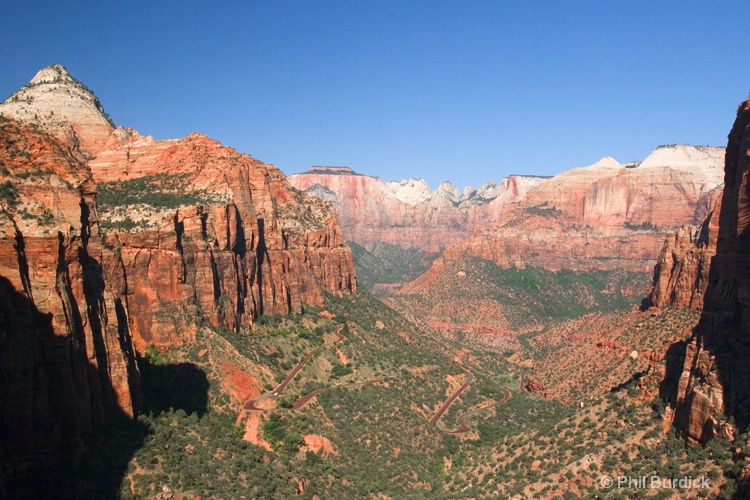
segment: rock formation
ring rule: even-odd
[[[40,71],[31,82],[0,105],[0,113],[25,121],[63,141],[62,149],[86,165],[90,176],[92,233],[101,234],[106,245],[115,251],[127,280],[128,310],[131,331],[138,349],[149,343],[162,347],[185,340],[195,328],[195,318],[202,318],[217,327],[235,330],[249,327],[258,315],[300,312],[304,303],[321,304],[323,291],[356,290],[356,280],[350,252],[345,243],[334,212],[324,204],[293,190],[280,171],[197,133],[180,140],[159,141],[130,129],[113,128],[95,96],[58,64]],[[93,204],[99,191],[99,204]]]
[[[721,181],[717,174],[717,164],[723,155],[722,148],[701,148],[690,146],[665,146],[656,149],[648,158],[635,167],[622,166],[611,158],[605,158],[589,167],[566,171],[532,188],[519,203],[506,209],[492,227],[476,233],[469,239],[458,241],[446,249],[444,258],[451,259],[467,254],[494,261],[502,267],[543,267],[550,270],[625,269],[641,272],[651,270],[658,256],[665,237],[681,226],[704,220],[715,203]]]
[[[701,226],[685,226],[666,239],[654,270],[654,284],[649,297],[649,304],[660,308],[666,306],[702,310],[704,297],[708,282],[711,259],[716,252],[718,225],[718,215],[721,204],[719,199],[714,210],[710,212],[707,218]]]
[[[88,168],[50,136],[11,119],[0,117],[0,325],[0,456],[21,464],[49,458],[58,448],[75,449],[81,436],[94,426],[119,418],[132,418],[140,403],[140,383],[128,322],[126,275],[115,252],[105,244],[95,229],[95,188]]]
[[[702,315],[693,337],[687,346],[675,401],[674,423],[685,435],[689,442],[704,441],[716,435],[731,437],[735,424],[743,432],[750,422],[750,313],[750,258],[747,250],[750,216],[750,201],[747,195],[749,188],[748,183],[750,135],[750,100],[739,106],[737,117],[728,139],[725,167],[725,185],[718,222],[719,228],[715,255],[712,259]]]
[[[429,310],[431,324],[458,329],[467,324],[496,328],[508,326],[497,323],[510,312],[508,306],[488,297],[486,303],[455,309],[462,300],[445,287],[469,257],[491,262],[504,269],[544,269],[558,273],[563,270],[587,273],[598,271],[635,273],[631,277],[652,273],[666,238],[683,226],[706,218],[720,193],[721,180],[717,175],[717,165],[724,149],[687,146],[666,146],[658,148],[645,160],[637,165],[621,165],[611,158],[605,158],[591,166],[564,172],[531,188],[519,202],[507,205],[489,228],[474,232],[471,237],[454,241],[422,276],[401,288],[393,306],[402,309],[423,307],[426,300],[432,304]],[[631,278],[622,282],[627,289],[609,291],[629,296],[644,294],[649,290],[633,289]],[[656,288],[657,301],[662,304],[665,296],[672,293],[666,277]],[[687,264],[681,277],[673,285],[691,290],[699,276],[695,274],[689,288],[684,282],[690,278]],[[466,279],[483,288],[491,287],[486,278],[472,276]],[[661,272],[667,273],[669,253],[663,255],[665,262]],[[442,298],[434,295],[435,288],[443,290]],[[696,292],[693,300],[698,303],[701,292]],[[707,260],[710,250],[701,250]],[[453,283],[453,289],[461,287],[461,283]]]
[[[0,457],[25,465],[52,455],[60,447],[78,445],[78,437],[95,426],[118,418],[131,418],[140,406],[141,392],[135,353],[149,344],[164,347],[189,341],[201,323],[236,331],[249,329],[259,315],[300,312],[306,304],[322,304],[324,292],[356,291],[356,278],[351,254],[331,206],[293,189],[280,171],[197,133],[180,140],[158,141],[129,129],[113,128],[95,96],[57,64],[39,72],[32,82],[0,105],[0,403]]]
[[[191,195],[198,204],[186,205],[176,200],[149,206],[147,197],[136,199],[145,203],[125,204],[125,212],[116,195],[113,200],[100,205],[99,216],[114,227],[122,227],[126,217],[144,229],[137,231],[120,231],[111,235],[113,245],[120,249],[124,270],[132,281],[130,308],[134,320],[131,325],[138,346],[149,343],[164,347],[177,341],[191,328],[192,318],[203,317],[215,326],[233,330],[247,329],[259,314],[285,314],[302,311],[303,303],[322,304],[324,291],[357,290],[350,249],[345,244],[334,212],[326,204],[292,190],[281,171],[199,134],[193,134],[179,141],[153,141],[142,137],[135,132],[116,129],[104,151],[89,163],[100,189],[128,189],[142,180],[158,184],[172,195]]]
[[[43,69],[25,86],[11,96],[0,105],[0,113],[24,122],[33,123],[55,137],[72,150],[79,150],[90,157],[96,155],[102,148],[108,139],[114,127],[99,101],[85,85],[71,76],[64,67],[56,64]]]
[[[571,169],[551,178],[512,176],[503,180],[500,185],[487,184],[478,190],[468,187],[463,194],[451,183],[444,183],[434,192],[420,179],[394,182],[357,174],[345,167],[315,167],[308,172],[289,177],[293,185],[333,204],[339,213],[346,238],[363,245],[384,242],[435,252],[445,248],[445,259],[454,259],[467,254],[494,261],[502,267],[543,267],[551,270],[626,269],[639,272],[650,271],[660,253],[664,239],[683,225],[701,223],[712,209],[722,182],[723,148],[671,145],[658,147],[642,162],[622,165],[608,156],[588,167]]]
[[[543,182],[546,178],[527,176],[511,176],[502,180],[500,184],[488,183],[477,189],[468,186],[463,192],[449,182],[443,182],[434,192],[421,178],[398,181],[385,181],[380,178],[357,174],[347,167],[313,167],[306,173],[291,175],[289,179],[293,186],[319,198],[330,202],[337,210],[346,239],[364,245],[382,242],[398,245],[404,248],[414,247],[431,252],[439,251],[452,241],[466,239],[476,230],[488,227],[491,222],[497,218],[507,204],[519,201],[529,189]]]

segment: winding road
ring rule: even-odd
[[[258,411],[266,411],[265,409],[256,407],[255,403],[271,398],[276,397],[281,395],[286,387],[294,378],[302,368],[312,357],[316,352],[330,344],[325,344],[315,348],[308,352],[304,359],[294,367],[287,377],[275,388],[268,392],[260,396],[247,400],[243,406],[243,410]],[[291,409],[295,410],[301,407],[320,392],[322,390],[317,390],[302,397],[295,402]],[[336,330],[337,338],[332,344],[339,343],[347,338],[340,333],[344,326],[339,324]]]
[[[503,388],[503,398],[499,401],[467,412],[459,416],[456,421],[459,425],[459,428],[449,431],[444,429],[444,432],[451,434],[470,432],[472,430],[465,423],[464,419],[482,411],[486,410],[504,403],[510,399],[511,395],[510,390]]]
[[[509,389],[503,388],[503,398],[499,401],[464,413],[458,417],[456,421],[459,425],[458,429],[450,430],[440,429],[444,432],[450,434],[457,434],[472,431],[465,423],[465,418],[472,416],[477,413],[499,405],[506,402],[510,399],[511,395]],[[450,397],[440,408],[434,416],[430,419],[429,424],[436,427],[438,421],[456,399],[469,385],[475,378],[471,372],[464,368],[461,369],[468,375],[467,379]]]
[[[258,408],[255,404],[261,401],[281,395],[287,386],[317,351],[330,344],[325,344],[315,348],[308,352],[301,362],[296,365],[282,382],[271,391],[246,401],[243,406],[243,410],[258,411],[268,411],[262,408]],[[452,430],[440,429],[446,434],[456,434],[470,432],[471,428],[465,423],[465,419],[485,410],[498,406],[508,401],[512,393],[504,387],[502,400],[461,414],[456,420],[459,427]],[[449,398],[429,421],[429,425],[436,426],[438,421],[458,397],[475,379],[474,375],[468,370],[462,367],[467,376],[465,381]],[[318,389],[301,397],[292,405],[291,410],[298,410],[325,389]],[[338,325],[336,331],[337,337],[332,344],[343,342],[346,338],[340,333],[345,325]],[[520,377],[520,384],[522,392],[527,392],[524,381],[528,372],[523,372]]]
[[[459,387],[441,407],[434,416],[430,419],[429,424],[436,427],[437,422],[441,417],[444,413],[455,400],[469,385],[475,378],[472,373],[467,370],[462,368],[468,376],[466,381]]]

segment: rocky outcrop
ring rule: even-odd
[[[125,274],[116,255],[92,229],[95,193],[88,169],[51,137],[27,125],[0,117],[0,330],[0,456],[23,467],[34,462],[43,463],[59,449],[76,449],[81,435],[91,430],[93,426],[121,418],[131,418],[140,405],[140,385],[134,350],[129,332]]]
[[[114,127],[96,96],[82,83],[71,76],[63,66],[56,64],[43,69],[26,85],[0,104],[0,114],[28,123],[33,123],[59,140],[70,152],[79,153],[90,158],[97,154],[104,146]]]
[[[750,188],[748,184],[750,133],[750,101],[740,104],[734,125],[729,135],[725,166],[725,185],[718,222],[719,228],[715,255],[712,260],[701,318],[692,340],[688,343],[677,390],[674,418],[674,425],[683,432],[689,442],[704,441],[716,435],[731,437],[735,424],[743,432],[750,422],[750,310],[750,257],[747,250],[747,242],[750,232],[750,200],[747,195]]]
[[[555,271],[563,269],[582,270],[601,270],[624,269],[636,272],[650,272],[659,255],[665,238],[684,225],[704,220],[711,210],[720,191],[721,180],[717,175],[717,163],[724,153],[721,148],[682,146],[659,147],[645,160],[636,166],[623,166],[611,158],[604,158],[592,166],[566,171],[530,189],[518,204],[507,206],[490,227],[476,232],[469,238],[458,240],[446,248],[443,258],[455,260],[466,254],[493,261],[503,268],[541,267]]]
[[[0,105],[0,373],[0,457],[20,470],[48,459],[61,449],[71,452],[93,426],[121,418],[132,418],[141,404],[140,376],[135,354],[149,344],[163,347],[188,342],[202,323],[236,331],[249,329],[260,315],[299,313],[306,304],[322,304],[324,292],[356,291],[356,277],[351,255],[330,205],[292,189],[282,172],[197,133],[177,141],[158,141],[131,130],[111,127],[94,95],[57,65],[41,71],[30,84]],[[5,467],[0,472],[0,497],[6,477]]]
[[[665,306],[702,310],[704,297],[708,282],[711,259],[716,252],[718,225],[718,215],[721,203],[719,199],[715,209],[710,212],[707,218],[701,226],[685,226],[672,236],[666,239],[654,270],[654,284],[648,299],[650,305],[661,308]]]
[[[305,303],[322,305],[323,291],[356,290],[356,279],[350,250],[346,245],[331,206],[293,190],[281,171],[199,134],[193,134],[179,141],[153,141],[132,131],[117,129],[108,143],[106,151],[90,162],[91,171],[101,190],[142,190],[131,194],[144,203],[124,204],[128,218],[144,229],[111,231],[108,241],[120,252],[125,271],[129,278],[131,326],[137,345],[151,344],[166,346],[182,340],[187,332],[194,331],[193,318],[201,317],[217,327],[233,330],[248,329],[258,315],[301,312]],[[99,215],[103,224],[123,228],[123,198],[116,195],[100,205]],[[200,203],[189,205],[175,198],[171,203],[150,199],[145,191],[155,183],[172,196],[189,195]]]
[[[674,229],[685,224],[700,224],[705,218],[716,195],[715,189],[722,184],[723,148],[682,145],[658,146],[647,158],[634,167],[621,165],[611,157],[606,157],[587,167],[572,169],[559,174],[530,192],[522,202],[526,207],[546,207],[557,209],[568,221],[599,227],[621,227],[626,224],[632,227]]]
[[[292,175],[289,179],[293,186],[321,199],[328,201],[337,209],[345,238],[364,246],[374,243],[384,242],[408,248],[414,247],[431,252],[440,251],[453,241],[469,238],[475,230],[485,228],[498,217],[506,205],[521,200],[528,190],[542,182],[546,178],[527,176],[511,176],[502,180],[499,185],[488,183],[477,189],[468,186],[462,191],[448,182],[443,182],[436,190],[432,190],[423,179],[411,179],[399,181],[385,181],[379,178],[358,174],[345,167],[314,167],[305,173]]]
[[[345,237],[362,245],[384,242],[435,252],[447,247],[453,255],[468,253],[495,261],[503,267],[543,266],[549,269],[574,268],[610,269],[624,265],[635,270],[650,270],[658,256],[665,237],[683,225],[703,222],[713,205],[722,182],[723,148],[672,145],[658,147],[642,162],[622,165],[609,156],[590,166],[568,170],[551,178],[510,176],[497,185],[489,183],[476,190],[468,186],[463,192],[446,181],[435,192],[421,179],[388,182],[339,167],[317,167],[306,173],[289,176],[293,185],[333,204],[339,214]]]
[[[57,139],[56,146],[81,167],[90,194],[89,233],[102,237],[103,245],[116,256],[114,265],[122,272],[130,333],[138,349],[150,343],[162,348],[191,338],[199,321],[206,321],[216,327],[233,330],[248,329],[259,315],[301,312],[305,303],[322,304],[323,292],[356,291],[356,279],[351,253],[344,240],[335,214],[328,205],[294,190],[280,171],[197,133],[180,140],[159,141],[130,129],[114,128],[93,93],[67,73],[63,67],[55,64],[39,72],[30,83],[0,105],[0,113],[30,123],[34,131],[47,132]],[[56,198],[57,192],[40,188],[28,195],[31,204],[42,198]],[[58,215],[52,210],[39,216],[49,218]],[[66,213],[69,218],[80,219],[80,215]]]

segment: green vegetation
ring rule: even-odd
[[[562,214],[561,210],[557,209],[556,207],[548,206],[546,202],[544,204],[536,206],[530,207],[525,207],[524,210],[529,213],[532,214],[547,217],[556,217]]]
[[[13,183],[9,180],[6,181],[0,184],[0,200],[4,201],[7,206],[12,208],[16,206],[17,202],[18,192]]]
[[[644,231],[659,232],[660,230],[658,226],[648,221],[641,224],[632,224],[627,221],[624,223],[624,227],[630,230],[637,231]]]
[[[523,394],[519,389],[519,369],[492,350],[475,347],[456,365],[456,352],[465,347],[414,324],[367,293],[339,297],[327,295],[324,307],[309,307],[304,315],[271,318],[247,333],[200,330],[194,343],[162,353],[149,345],[140,363],[145,388],[145,411],[132,425],[102,429],[101,445],[84,458],[72,492],[112,492],[111,496],[154,497],[167,486],[176,497],[285,498],[297,495],[300,485],[304,486],[303,498],[425,498],[492,498],[497,497],[552,498],[608,496],[599,483],[600,475],[710,476],[713,490],[703,493],[724,498],[733,492],[737,455],[743,461],[748,435],[731,444],[721,440],[688,449],[675,435],[661,432],[664,401],[645,398],[635,383],[587,402],[584,409]],[[314,347],[321,347],[279,398],[264,400],[269,410],[252,414],[259,420],[259,433],[272,450],[243,441],[244,420],[237,418],[243,401],[227,391],[227,364],[242,366],[268,391]],[[467,376],[463,369],[469,369],[476,378],[442,417],[437,428],[427,424],[437,409]],[[439,429],[455,429],[458,415],[500,400],[507,388],[512,398],[496,407],[475,413],[465,420],[472,432],[448,435]],[[507,278],[530,290],[547,286],[553,278],[534,273],[518,273]],[[607,286],[605,275],[590,274],[575,279],[595,289]],[[304,437],[312,435],[331,444],[328,451],[307,449]],[[296,398],[319,389],[317,397],[299,410],[290,409]],[[335,331],[341,331],[346,340],[332,344]],[[118,483],[105,487],[104,480],[119,477]],[[199,356],[198,351],[210,346],[211,354]],[[564,274],[555,278],[567,283],[573,278]],[[383,330],[373,327],[378,320],[384,324]],[[629,496],[632,490],[614,492]]]
[[[215,203],[219,201],[216,195],[211,194],[204,190],[195,190],[191,188],[188,174],[158,174],[121,181],[114,181],[97,184],[97,203],[101,209],[110,209],[116,207],[143,204],[159,208],[176,208],[182,206],[208,204]]]
[[[358,284],[368,289],[372,289],[377,284],[402,284],[412,281],[428,270],[434,260],[441,254],[428,252],[414,248],[403,249],[399,246],[386,243],[373,243],[364,247],[352,242],[347,242],[353,253],[354,262],[357,272]]]
[[[117,229],[125,231],[130,231],[137,228],[144,229],[148,227],[148,222],[145,220],[133,221],[130,217],[126,216],[126,217],[120,220],[108,220],[104,219],[100,221],[100,225],[102,229]]]
[[[478,304],[500,308],[508,324],[518,331],[577,318],[592,312],[602,312],[627,311],[640,302],[645,291],[642,284],[650,282],[649,274],[623,271],[596,271],[582,272],[567,270],[555,272],[540,268],[504,269],[491,261],[470,257],[464,257],[458,260],[447,262],[445,267],[424,292],[398,296],[398,300],[388,299],[397,308],[409,311],[419,318],[443,318],[449,314],[456,323],[472,323],[475,319]]]

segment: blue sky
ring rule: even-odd
[[[724,146],[738,104],[750,92],[750,65],[746,59],[746,4],[733,1],[534,1],[403,1],[51,2],[31,0],[4,4],[0,27],[0,100],[7,97],[43,67],[59,62],[94,91],[116,123],[162,139],[182,137],[196,130],[292,174],[314,165],[348,165],[356,171],[389,179],[422,177],[435,188],[442,180],[475,187],[513,173],[549,175],[611,155],[621,162],[643,159],[656,145],[678,143]]]

